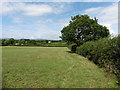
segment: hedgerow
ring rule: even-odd
[[[113,73],[117,76],[119,85],[120,83],[120,36],[110,39],[111,38],[104,38],[97,41],[93,41],[87,42],[82,45],[78,47],[77,46],[76,52],[81,55],[89,59],[90,60],[94,61],[93,62],[101,67],[105,68],[105,70]]]
[[[77,44],[75,43],[68,45],[68,47],[71,51],[72,52],[76,52]]]

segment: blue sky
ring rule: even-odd
[[[2,23],[0,23],[0,26],[2,26],[2,38],[12,38],[19,39],[23,38],[34,39],[52,39],[56,40],[61,39],[58,37],[62,34],[60,32],[64,26],[68,25],[71,16],[87,14],[92,18],[97,17],[100,24],[107,26],[110,30],[111,34],[117,34],[118,31],[117,26],[118,20],[117,15],[117,7],[118,9],[117,3],[109,2],[10,2],[4,2],[2,5],[2,11],[0,12],[0,16],[2,16]]]

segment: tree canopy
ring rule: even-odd
[[[107,37],[109,34],[109,30],[107,29],[108,28],[99,24],[98,23],[98,19],[94,18],[95,19],[91,19],[88,15],[77,15],[73,17],[72,16],[68,26],[64,27],[61,31],[62,37],[61,35],[61,39],[68,42],[68,44],[73,43],[77,43],[79,45],[83,44],[83,43],[88,41],[97,40],[101,38]]]

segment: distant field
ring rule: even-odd
[[[68,52],[69,50],[65,47],[3,47],[3,88],[105,88],[105,87],[109,88],[113,88],[117,87],[115,77],[112,75],[110,75],[99,68],[94,64],[85,58],[84,58],[81,56],[74,53],[70,53]]]

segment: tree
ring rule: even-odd
[[[2,40],[2,46],[5,46],[5,41],[7,40],[3,39]]]
[[[30,41],[29,39],[20,39],[18,43],[21,45],[28,45]]]
[[[14,45],[15,41],[13,38],[11,38],[7,40],[3,39],[2,40],[2,44],[3,46]]]
[[[32,46],[36,45],[36,41],[34,40],[30,40],[29,43],[29,45],[33,45]]]
[[[3,43],[3,46],[8,46],[9,45],[9,41],[7,40],[6,39]]]
[[[75,43],[77,43],[77,45],[80,45],[88,41],[97,40],[101,38],[107,37],[109,34],[109,29],[108,31],[107,27],[103,26],[99,24],[98,25],[98,20],[96,18],[92,19],[87,15],[77,15],[73,17],[71,17],[71,21],[70,21],[68,26],[64,27],[61,31],[62,36],[60,37],[63,41],[67,41],[68,44]]]
[[[8,41],[9,46],[10,45],[14,45],[15,41],[13,38],[10,38]]]

